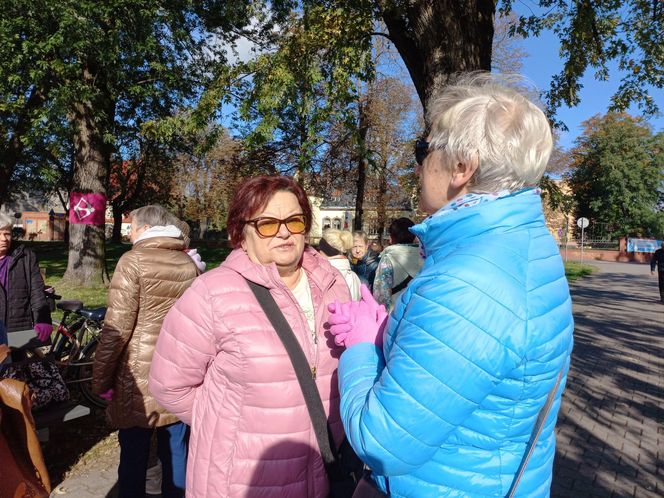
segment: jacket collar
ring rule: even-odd
[[[134,243],[133,248],[156,248],[172,250],[183,250],[186,248],[183,240],[178,238],[170,237],[153,237],[140,240]]]
[[[221,265],[238,273],[250,281],[271,289],[284,286],[283,282],[274,263],[263,265],[251,261],[245,251],[242,248],[233,250]],[[303,253],[301,265],[307,274],[310,283],[315,285],[322,290],[324,290],[333,285],[335,278],[335,272],[330,263],[311,247],[306,245]]]
[[[14,260],[19,258],[23,256],[25,252],[25,247],[23,244],[15,245],[12,244],[8,252],[8,256],[12,257]]]
[[[500,234],[515,230],[544,224],[541,196],[532,192],[528,196],[521,192],[489,202],[451,212],[445,216],[432,216],[410,229],[420,240],[428,256],[440,251],[449,251],[460,242],[477,236],[491,234]]]

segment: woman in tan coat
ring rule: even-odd
[[[108,296],[108,310],[95,357],[93,373],[93,389],[110,401],[107,411],[108,423],[118,428],[121,453],[118,474],[119,497],[144,496],[150,443],[153,431],[157,430],[158,452],[162,467],[162,497],[184,497],[188,427],[159,405],[148,390],[148,374],[154,350],[164,317],[171,307],[190,285],[198,273],[196,265],[187,254],[181,230],[176,227],[174,217],[161,206],[151,205],[132,211],[131,238],[134,247],[121,257],[115,270]]]

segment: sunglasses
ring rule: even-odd
[[[282,220],[270,217],[261,217],[246,221],[246,223],[252,225],[260,237],[273,237],[278,233],[282,225],[285,225],[288,231],[292,234],[303,234],[306,230],[306,224],[304,215],[300,214]]]
[[[430,146],[429,142],[423,139],[418,139],[415,143],[415,158],[418,165],[421,167],[430,150]]]

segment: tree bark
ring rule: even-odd
[[[115,243],[122,243],[122,225],[123,211],[121,203],[115,203],[112,205],[113,217],[113,228],[111,241]]]
[[[388,181],[387,183],[388,168],[387,164],[383,164],[380,173],[378,185],[377,200],[376,210],[377,212],[378,233],[382,244],[384,240],[382,240],[387,221],[387,191]]]
[[[492,46],[496,0],[420,0],[405,2],[395,2],[391,0],[376,0],[391,39],[401,56],[409,72],[425,112],[429,98],[436,89],[444,85],[454,73],[482,70],[491,71]]]
[[[100,102],[104,99],[96,99],[97,106],[90,101],[85,101],[75,104],[70,116],[76,129],[74,137],[75,155],[72,190],[88,193],[100,193],[106,195],[106,185],[110,164],[110,146],[104,142],[104,133],[109,127],[104,125],[112,116],[110,101]],[[69,249],[68,266],[63,278],[73,284],[85,287],[93,287],[109,282],[105,264],[105,226],[77,224],[69,224]],[[86,80],[92,80],[90,73],[85,73]]]
[[[355,206],[355,214],[353,224],[353,229],[357,231],[362,230],[363,220],[363,205],[365,190],[368,165],[368,154],[366,140],[369,127],[368,118],[366,112],[368,103],[360,101],[358,107],[358,158],[356,199]]]

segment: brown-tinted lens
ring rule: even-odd
[[[279,232],[280,220],[269,218],[257,221],[256,223],[256,228],[259,234],[266,237],[270,237],[275,235]]]
[[[295,216],[297,217],[292,217],[286,220],[286,226],[291,234],[300,234],[305,232],[306,226],[305,221],[303,216]]]

